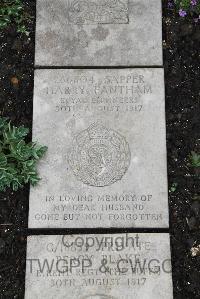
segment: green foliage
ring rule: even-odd
[[[10,24],[15,23],[17,27],[17,32],[22,33],[26,33],[24,34],[28,35],[28,33],[24,24],[24,20],[28,17],[25,16],[24,9],[23,5],[22,0],[0,0],[0,29],[3,29],[10,25]]]
[[[36,167],[38,160],[43,157],[43,156],[47,150],[47,146],[41,146],[37,144],[32,142],[28,143],[25,142],[25,138],[30,130],[22,126],[20,127],[16,127],[12,126],[10,122],[5,118],[0,117],[0,191],[4,191],[10,187],[15,191],[24,186],[24,184],[30,183],[33,187],[37,184],[40,179],[37,172]]]
[[[189,157],[190,163],[191,166],[197,168],[195,167],[200,167],[200,154],[196,153],[197,152],[192,151]]]
[[[185,9],[183,10],[188,10],[190,8],[191,4],[191,0],[176,0],[174,1],[177,7],[180,8]]]
[[[177,183],[173,183],[169,191],[170,193],[174,193],[177,189],[178,184]]]
[[[200,1],[198,0],[174,0],[175,5],[178,11],[184,11],[188,14],[194,14],[194,13],[198,15],[200,12]]]

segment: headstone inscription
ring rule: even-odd
[[[26,290],[25,299],[114,299],[158,299],[162,298],[169,299],[173,299],[172,290],[171,267],[169,238],[169,234],[115,234],[96,235],[50,236],[34,236],[28,237],[27,259],[26,270]]]
[[[30,190],[29,228],[45,228],[49,227],[62,228],[121,227],[168,227],[168,210],[166,156],[165,112],[164,97],[164,78],[162,69],[137,69],[55,70],[36,70],[35,76],[33,127],[33,139],[48,146],[48,153],[38,169],[42,180],[38,186]]]
[[[36,53],[35,60],[36,66],[105,66],[162,65],[162,31],[161,0],[56,0],[37,0],[37,7],[36,38]]]

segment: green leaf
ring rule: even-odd
[[[0,169],[6,166],[7,164],[7,159],[5,155],[6,154],[0,153]]]
[[[17,30],[17,32],[25,34],[27,36],[29,36],[30,33],[28,32],[25,26],[26,25],[18,25]]]
[[[173,183],[169,191],[171,193],[175,192],[177,188],[178,184],[177,183]]]
[[[16,130],[15,135],[16,139],[20,139],[27,136],[29,132],[29,129],[22,126],[18,128],[16,128]]]
[[[12,183],[12,187],[13,191],[17,191],[21,186],[22,188],[22,186],[19,182],[18,180],[14,180]]]
[[[189,157],[191,166],[196,167],[200,167],[200,154],[196,153],[197,152],[192,151],[190,156]]]
[[[34,158],[38,160],[39,159],[43,157],[46,152],[48,148],[46,146],[42,146],[36,145],[33,147],[33,154]]]
[[[15,127],[11,127],[11,125],[9,122],[8,127],[8,131],[7,129],[4,133],[4,138],[9,141],[15,140],[15,133],[16,129]]]
[[[5,170],[0,170],[0,182],[1,182],[6,178],[6,174]]]
[[[35,168],[36,162],[35,160],[30,160],[23,162],[23,165],[25,169],[31,169]]]
[[[27,35],[29,34],[26,29],[25,25],[22,23],[29,18],[29,16],[24,10],[23,0],[15,0],[9,1],[1,0],[0,3],[0,29],[3,29],[10,25],[11,23],[16,25],[17,32],[23,33]]]
[[[6,186],[2,183],[0,181],[0,192],[4,192],[6,190]]]
[[[34,186],[38,183],[40,179],[37,172],[37,164],[40,158],[43,156],[48,147],[39,145],[36,143],[26,143],[25,138],[29,131],[27,128],[14,126],[4,118],[0,118],[0,128],[1,132],[0,137],[0,191],[4,191],[10,187],[15,191],[24,186],[24,184],[29,183]]]
[[[0,130],[1,130],[6,127],[8,126],[7,120],[9,119],[1,117],[0,118]]]
[[[29,145],[24,142],[26,141],[22,140],[17,143],[12,143],[11,141],[10,145],[11,157],[15,158],[21,161],[25,161],[31,157],[32,155],[32,151]]]
[[[30,177],[30,182],[32,186],[36,186],[40,180],[40,178],[36,175],[34,175]]]
[[[19,141],[23,139],[25,137],[26,137],[29,132],[29,129],[28,128],[24,128],[23,126],[18,128],[13,126],[12,127],[10,123],[8,125],[8,131],[7,129],[4,133],[4,138],[10,141]]]

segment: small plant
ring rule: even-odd
[[[171,188],[169,190],[170,193],[174,193],[177,189],[178,184],[177,183],[173,183],[171,186]]]
[[[200,167],[200,154],[196,153],[197,152],[192,151],[189,157],[190,165],[190,166],[195,167],[195,168]]]
[[[10,25],[10,24],[15,23],[17,27],[17,32],[22,33],[24,33],[28,35],[28,33],[24,24],[24,20],[26,19],[24,12],[24,8],[23,5],[22,0],[1,0],[0,7],[0,29],[3,29]]]
[[[15,191],[24,186],[24,184],[30,183],[33,187],[38,183],[40,179],[36,169],[36,165],[39,159],[43,157],[43,156],[47,150],[47,146],[41,146],[37,144],[32,142],[28,143],[25,142],[25,138],[29,132],[29,129],[22,126],[20,127],[15,127],[5,118],[0,117],[0,191],[4,191],[10,187]]]
[[[198,22],[200,19],[200,0],[168,0],[168,6],[169,8],[173,8],[174,7],[179,14],[180,17],[192,16],[193,17],[195,22]]]

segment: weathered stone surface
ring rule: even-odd
[[[169,236],[169,234],[123,234],[96,235],[53,236],[34,236],[28,237],[26,275],[26,290],[25,299],[113,299],[173,299],[172,288]]]
[[[53,227],[57,228],[112,227],[168,227],[168,209],[166,156],[165,112],[164,105],[164,78],[162,69],[139,69],[99,70],[38,70],[35,74],[33,129],[33,139],[48,146],[49,150],[45,158],[40,164],[39,171],[42,180],[39,185],[31,190],[30,198],[29,227],[36,228]]]
[[[35,63],[39,66],[117,66],[150,65],[162,65],[162,32],[161,9],[161,0],[55,0],[37,0],[37,7],[36,46],[36,58]]]

